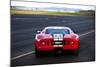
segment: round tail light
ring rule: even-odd
[[[43,41],[42,40],[41,45],[45,46],[43,45],[46,45],[46,43],[47,42]]]

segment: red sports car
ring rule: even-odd
[[[36,54],[34,55],[38,56],[42,53],[47,52],[54,52],[55,50],[59,52],[66,52],[70,50],[76,53],[77,54],[78,54],[79,46],[79,36],[76,34],[68,27],[53,26],[48,26],[50,27],[45,27],[42,31],[38,31],[38,34],[36,34],[35,41],[35,52]]]

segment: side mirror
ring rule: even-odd
[[[77,34],[77,31],[75,29],[74,33]]]
[[[76,34],[78,32],[75,31],[74,33]]]
[[[37,33],[40,33],[42,31],[37,31]]]

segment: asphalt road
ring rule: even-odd
[[[56,16],[40,15],[11,15],[11,65],[14,66],[20,66],[29,65],[46,64],[61,63],[64,62],[62,63],[76,62],[93,61],[95,60],[95,18],[90,16]],[[79,34],[80,38],[80,52],[78,56],[68,55],[61,55],[48,57],[48,56],[43,57],[39,58],[37,58],[35,57],[34,44],[33,45],[34,41],[34,38],[37,30],[41,30],[45,27],[47,26],[67,26],[69,27],[78,34]]]

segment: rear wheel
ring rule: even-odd
[[[80,47],[79,45],[77,50],[74,50],[74,55],[77,56],[79,55]],[[79,43],[80,43],[80,42],[79,41]]]
[[[38,48],[35,48],[35,55],[36,57],[40,57],[41,56],[41,52],[36,49]]]
[[[78,56],[79,54],[79,50],[76,50],[73,52],[75,56]]]

